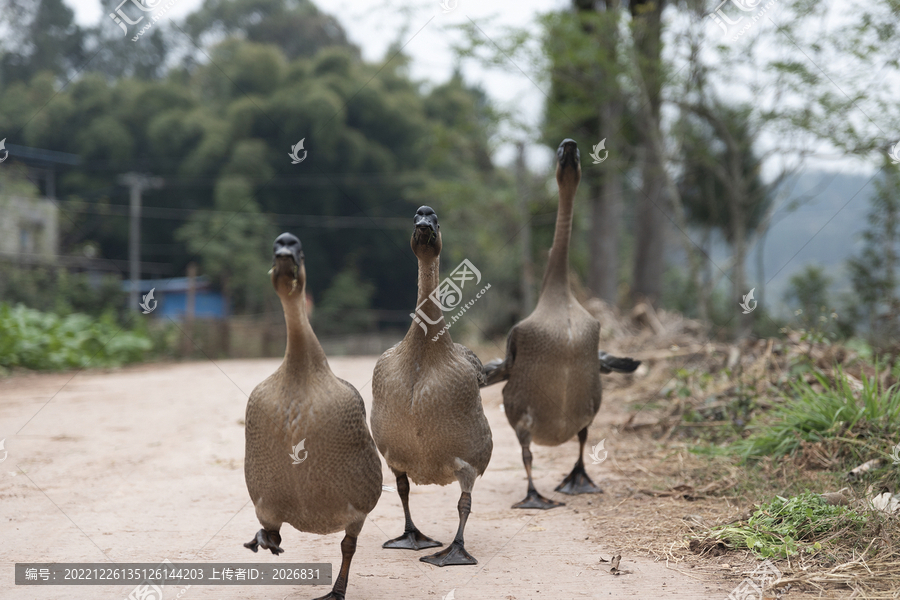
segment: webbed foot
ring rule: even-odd
[[[478,561],[470,554],[465,549],[463,543],[455,541],[445,549],[435,554],[427,556],[421,557],[420,561],[435,565],[441,567],[452,565],[475,565]]]
[[[570,495],[574,495],[588,493],[601,493],[604,491],[596,485],[590,478],[581,464],[577,464],[573,469],[555,489],[556,491]]]
[[[383,544],[382,548],[403,549],[418,550],[427,548],[443,546],[442,543],[426,536],[416,529],[404,533],[400,537],[389,540]]]
[[[281,537],[279,532],[274,530],[269,531],[262,529],[257,533],[255,538],[250,542],[244,544],[245,547],[250,549],[254,552],[257,552],[259,547],[270,550],[273,554],[277,555],[285,551],[279,546],[281,542]]]
[[[513,505],[512,508],[531,509],[539,509],[546,510],[566,505],[565,503],[552,500],[546,498],[533,489],[530,489],[525,499]]]

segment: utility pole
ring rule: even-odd
[[[130,277],[131,283],[129,295],[129,309],[135,309],[139,303],[138,287],[140,278],[140,227],[142,192],[148,189],[154,189],[162,187],[163,179],[134,172],[130,172],[119,176],[119,183],[130,188],[130,223],[129,246]]]

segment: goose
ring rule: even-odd
[[[416,550],[440,546],[443,544],[422,534],[412,521],[409,506],[410,480],[419,485],[433,484],[446,485],[455,480],[460,483],[461,493],[458,503],[459,526],[454,540],[445,550],[419,559],[437,566],[477,564],[477,560],[464,548],[464,531],[471,508],[471,495],[476,477],[483,474],[490,460],[492,449],[491,431],[482,406],[479,388],[484,384],[483,366],[477,356],[466,347],[452,342],[448,331],[438,336],[444,325],[441,307],[429,298],[439,285],[439,258],[442,242],[437,216],[432,208],[423,205],[417,210],[410,245],[418,260],[418,302],[429,323],[420,324],[414,321],[403,339],[383,354],[376,364],[373,376],[372,432],[377,446],[395,476],[405,516],[405,534],[384,543],[383,548]]]
[[[375,506],[382,492],[381,462],[367,424],[363,398],[351,384],[336,377],[330,369],[325,354],[310,325],[306,310],[304,257],[299,239],[289,233],[282,233],[274,242],[271,280],[283,307],[287,330],[287,345],[284,360],[275,372],[252,390],[246,409],[245,479],[261,528],[253,540],[243,545],[256,553],[261,546],[276,555],[282,553],[280,529],[285,522],[303,532],[327,534],[343,530],[346,534],[341,543],[342,564],[331,593],[317,600],[341,600],[345,598],[350,565],[361,529],[368,514]]]
[[[558,147],[556,176],[559,189],[559,203],[554,237],[538,303],[531,314],[512,328],[508,336],[505,359],[492,361],[485,365],[485,385],[508,381],[502,391],[504,411],[519,440],[528,481],[526,497],[512,508],[551,509],[565,504],[546,498],[538,493],[533,483],[531,443],[553,446],[562,444],[578,434],[579,454],[573,470],[555,490],[567,494],[596,493],[603,491],[593,483],[584,468],[583,455],[588,429],[601,404],[600,372],[633,372],[641,362],[627,358],[619,358],[598,350],[600,323],[584,309],[571,293],[568,277],[568,253],[572,222],[574,198],[581,176],[580,155],[576,142],[565,138]]]

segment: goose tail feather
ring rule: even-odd
[[[638,360],[635,360],[629,357],[617,357],[609,354],[603,351],[599,351],[598,354],[600,360],[602,373],[609,373],[613,372],[624,373],[631,373],[635,371],[642,362]]]

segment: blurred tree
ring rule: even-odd
[[[869,227],[862,235],[864,247],[859,256],[847,261],[858,302],[852,309],[855,318],[866,325],[871,344],[875,347],[889,352],[895,357],[900,351],[900,293],[898,289],[898,253],[900,242],[900,167],[885,160],[884,177],[875,182],[875,194],[872,199],[868,219]]]
[[[362,280],[356,266],[348,265],[334,277],[331,284],[321,297],[313,314],[314,325],[317,331],[328,334],[344,334],[370,332],[375,322],[371,309],[371,302],[375,289],[375,285]]]
[[[790,286],[785,295],[785,300],[798,317],[802,327],[807,330],[821,329],[822,318],[826,323],[831,320],[832,311],[828,293],[828,289],[831,283],[831,278],[826,275],[822,267],[814,265],[807,265],[803,270],[790,278]]]
[[[587,275],[588,287],[593,294],[611,304],[616,304],[618,298],[620,233],[622,216],[622,191],[621,171],[628,167],[628,153],[625,147],[626,134],[630,131],[622,124],[624,105],[618,79],[622,72],[618,54],[619,30],[622,13],[618,0],[573,0],[574,12],[552,13],[545,18],[544,50],[550,62],[551,100],[546,107],[544,129],[544,142],[555,148],[563,138],[572,137],[581,144],[583,185],[587,191],[590,220]],[[605,158],[602,168],[595,166],[589,157],[594,147],[605,139],[604,149],[598,149],[598,155]]]
[[[227,26],[204,32],[204,59],[175,65],[160,61],[180,52],[163,27],[131,44],[153,55],[139,65],[101,52],[97,68],[82,73],[61,90],[48,70],[0,89],[0,131],[22,131],[12,143],[78,154],[82,163],[60,168],[58,179],[64,252],[77,251],[89,242],[100,257],[120,259],[127,255],[128,192],[115,182],[120,171],[139,170],[164,178],[166,187],[145,193],[142,223],[142,261],[169,265],[169,274],[180,275],[193,254],[199,254],[200,271],[222,286],[235,312],[256,312],[270,293],[264,278],[275,233],[288,230],[300,237],[306,250],[310,293],[318,300],[350,262],[373,287],[370,304],[376,309],[403,309],[404,325],[415,300],[415,259],[407,246],[415,208],[424,203],[434,204],[455,244],[448,243],[446,265],[453,267],[465,256],[482,266],[495,264],[483,257],[506,235],[515,235],[517,221],[506,219],[514,180],[493,167],[490,141],[498,122],[483,91],[466,84],[458,73],[446,83],[426,89],[408,76],[408,57],[392,47],[383,61],[363,62],[355,48],[341,41],[343,33],[329,28],[330,17],[321,16],[318,42],[292,59],[261,29],[251,36],[235,23],[252,30],[269,2],[210,1],[200,10],[215,10]],[[500,260],[501,275],[491,278],[503,320],[517,308],[499,300],[503,280],[515,290],[515,268]],[[302,164],[292,165],[287,152],[302,138],[309,155]],[[307,15],[310,3],[286,1],[276,4],[292,15]],[[497,215],[488,231],[480,230],[486,210]],[[109,23],[100,23],[100,29],[119,31]]]
[[[68,78],[81,68],[85,59],[84,45],[85,33],[74,21],[74,12],[61,0],[0,0],[0,27],[4,32],[4,39],[0,43],[0,85],[5,87],[16,81],[29,82],[37,72],[46,70],[61,78]]]
[[[637,196],[635,228],[635,252],[631,293],[633,299],[642,298],[653,303],[657,302],[660,296],[665,266],[666,215],[671,211],[670,204],[674,199],[669,197],[665,177],[666,158],[658,141],[661,136],[661,115],[663,82],[662,37],[662,14],[666,0],[630,0],[629,7],[632,18],[632,35],[635,54],[634,69],[640,96],[641,114],[638,120],[643,152],[641,160],[641,186]]]
[[[177,231],[176,237],[185,243],[192,254],[199,257],[202,271],[221,286],[231,310],[240,313],[261,312],[271,294],[270,288],[266,285],[266,274],[271,264],[271,241],[275,238],[274,228],[266,216],[260,213],[259,208],[253,198],[253,189],[249,180],[239,175],[230,175],[219,180],[216,185],[214,212],[210,215],[197,215]]]
[[[132,77],[140,79],[159,79],[165,77],[169,56],[175,44],[163,21],[156,23],[152,30],[142,36],[137,44],[132,41],[132,35],[122,33],[121,29],[112,25],[107,15],[99,24],[85,31],[86,42],[84,46],[88,47],[91,58],[85,70],[101,73],[109,79]]]
[[[342,26],[335,18],[320,11],[311,0],[204,0],[202,7],[187,17],[185,24],[187,32],[199,43],[207,45],[228,37],[240,37],[248,41],[277,46],[288,59],[314,56],[320,49],[330,46],[342,46],[356,49],[348,41]]]
[[[772,206],[773,188],[781,179],[772,185],[764,185],[760,177],[761,161],[754,153],[755,136],[751,133],[750,110],[721,105],[707,98],[714,106],[694,105],[687,106],[679,127],[683,153],[683,170],[678,185],[680,199],[689,222],[705,230],[704,241],[705,277],[707,285],[701,286],[699,299],[701,317],[708,315],[711,290],[715,288],[718,278],[709,273],[712,264],[709,258],[709,232],[717,228],[734,251],[731,263],[732,297],[739,298],[747,292],[744,266],[750,240],[760,226],[768,226],[767,216]],[[739,322],[735,331],[740,332]]]

